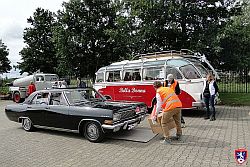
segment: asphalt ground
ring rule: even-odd
[[[92,143],[77,134],[65,132],[61,132],[41,129],[34,132],[26,132],[22,129],[21,124],[9,121],[4,112],[4,107],[13,102],[1,100],[0,103],[0,166],[3,167],[51,167],[76,167],[80,166],[87,167],[112,167],[136,167],[155,166],[159,167],[166,166],[174,166],[178,167],[185,166],[211,166],[215,167],[220,166],[224,167],[245,166],[250,166],[249,160],[242,165],[238,165],[234,157],[234,150],[240,148],[244,148],[250,151],[250,107],[240,107],[216,106],[217,114],[217,121],[204,120],[203,117],[204,112],[200,111],[185,111],[183,115],[186,122],[187,127],[183,129],[183,142],[174,141],[172,145],[164,145],[160,143],[162,136],[158,135],[147,143],[143,143],[121,140],[107,139],[102,143]],[[147,119],[139,126],[150,128]]]

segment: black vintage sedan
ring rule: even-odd
[[[124,102],[111,101],[107,99],[93,88],[83,88],[79,89],[59,89],[43,90],[34,92],[21,104],[6,105],[5,111],[8,118],[12,121],[22,123],[23,130],[32,131],[36,128],[47,128],[51,129],[76,132],[84,135],[90,142],[100,142],[108,132],[116,132],[122,130],[129,130],[135,128],[145,117],[148,109],[144,103]]]

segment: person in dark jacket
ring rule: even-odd
[[[178,81],[174,79],[174,78],[173,74],[168,74],[167,76],[167,80],[165,80],[164,85],[164,87],[169,87],[171,88],[176,92],[174,93],[178,96],[181,92]],[[181,127],[184,128],[185,128],[185,122],[183,117],[181,113]]]
[[[214,103],[215,97],[218,91],[219,90],[215,80],[214,79],[213,75],[212,74],[208,74],[207,77],[206,81],[206,85],[203,93],[204,99],[204,101],[206,105],[206,115],[204,119],[210,119],[210,121],[212,121],[216,120],[215,115],[215,110]],[[210,109],[209,105],[211,106],[212,112],[213,113],[210,113]]]

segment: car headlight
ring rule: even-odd
[[[121,114],[115,113],[117,114],[113,114],[113,121],[116,122],[114,121],[119,121],[121,118]]]
[[[139,107],[140,106],[136,107],[135,111],[136,113],[140,113],[147,112],[147,107],[145,106],[141,106]]]

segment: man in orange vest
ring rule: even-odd
[[[163,113],[161,121],[161,124],[163,132],[164,139],[163,142],[165,144],[171,144],[171,141],[169,131],[167,124],[172,117],[173,117],[174,120],[176,124],[177,133],[176,136],[177,140],[180,140],[182,135],[181,122],[181,110],[182,104],[178,97],[172,89],[168,87],[162,87],[162,83],[159,81],[155,81],[153,85],[156,90],[156,98],[157,102],[156,107],[156,118],[159,113],[162,110]]]
[[[173,74],[168,74],[167,76],[167,80],[165,80],[164,85],[164,87],[169,87],[173,89],[175,91],[176,95],[180,95],[181,92],[178,81],[174,79],[174,78]],[[181,113],[181,127],[184,128],[185,128],[185,122],[183,117]]]

